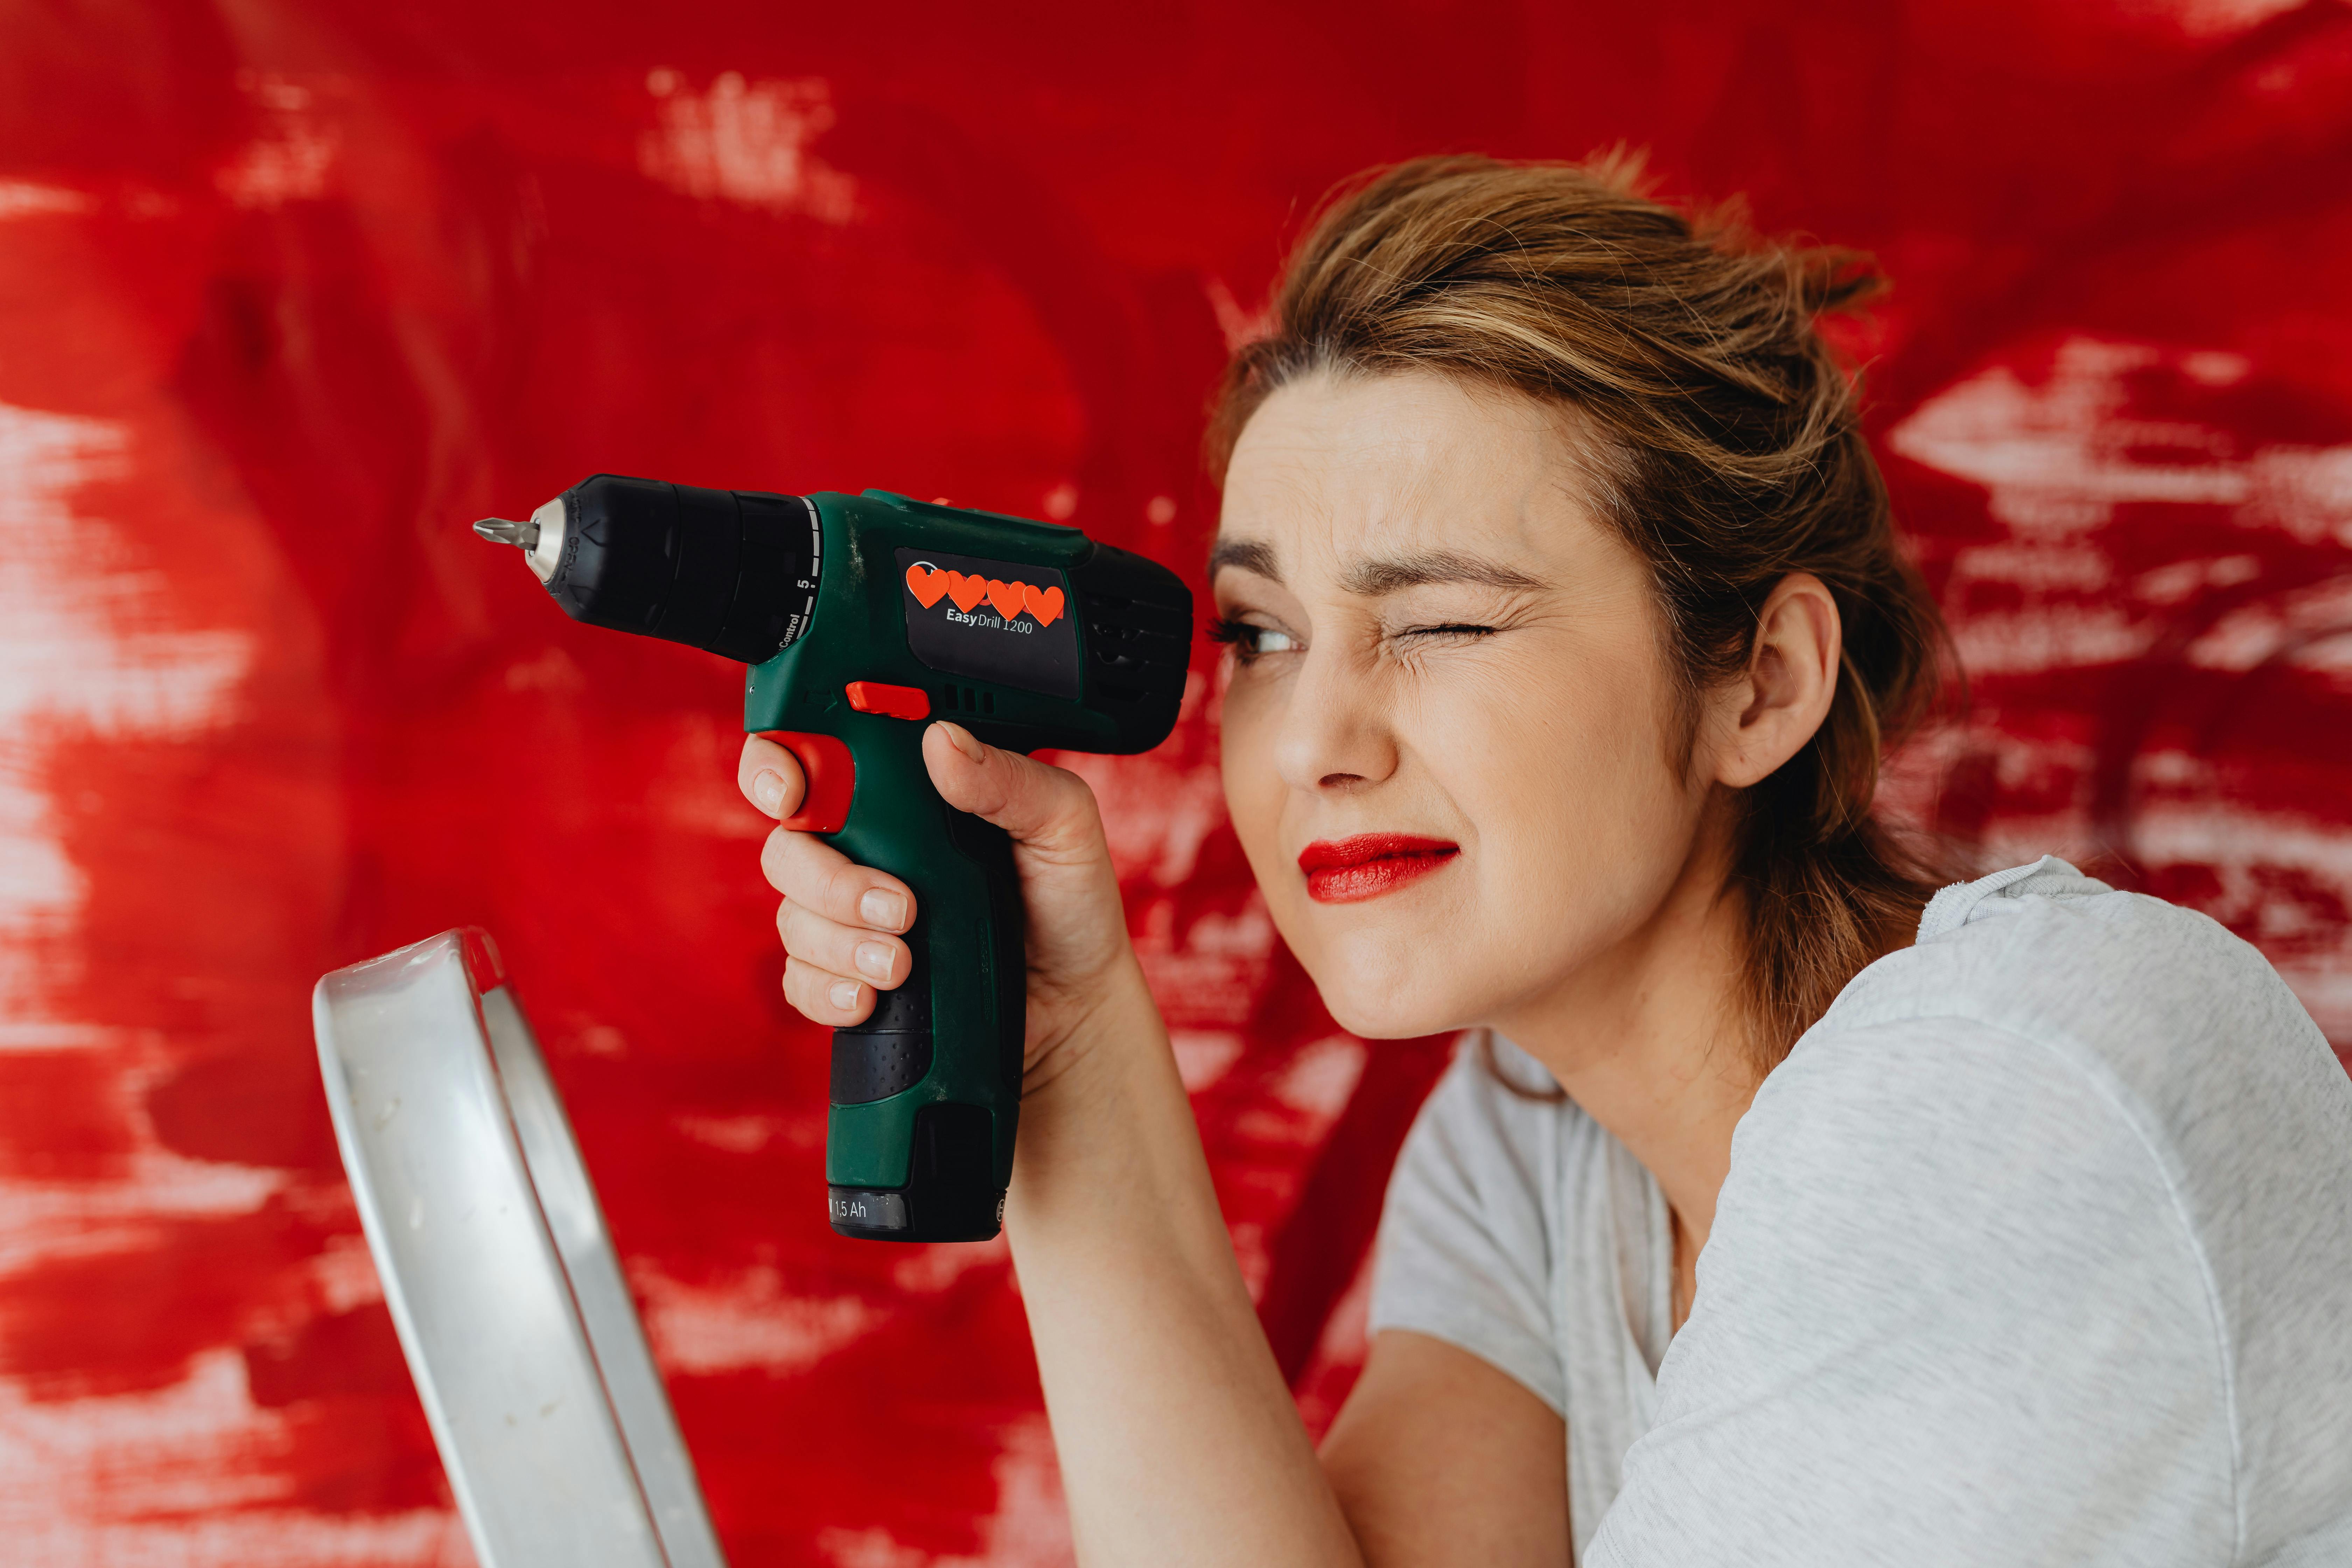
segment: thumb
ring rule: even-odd
[[[1052,860],[1072,862],[1097,858],[1106,852],[1095,796],[1078,776],[1015,753],[984,745],[959,724],[944,721],[932,723],[923,738],[923,756],[935,786],[947,803],[1003,828],[1014,841]]]

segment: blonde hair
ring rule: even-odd
[[[1885,285],[1865,256],[1757,237],[1736,207],[1691,214],[1644,195],[1637,159],[1619,153],[1576,164],[1434,156],[1373,172],[1333,196],[1289,261],[1275,298],[1271,332],[1234,354],[1213,406],[1206,455],[1221,478],[1242,427],[1272,391],[1311,374],[1448,373],[1575,409],[1597,449],[1585,454],[1601,512],[1650,566],[1685,706],[1685,742],[1695,737],[1698,695],[1747,668],[1761,604],[1788,574],[1811,573],[1833,595],[1844,629],[1841,672],[1829,715],[1805,748],[1743,796],[1732,879],[1748,905],[1747,1009],[1759,1068],[1769,1070],[1843,987],[1917,912],[1934,886],[1927,868],[1871,815],[1882,752],[1923,716],[1935,700],[1946,634],[1923,581],[1898,547],[1881,474],[1859,428],[1854,382],[1814,328],[1817,316],[1866,300]]]

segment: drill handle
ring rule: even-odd
[[[920,752],[924,723],[877,714],[843,715],[837,734],[770,732],[799,759],[807,781],[802,810],[784,826],[819,833],[850,858],[898,877],[915,895],[917,919],[904,936],[913,960],[909,977],[894,990],[879,992],[872,1016],[834,1037],[826,1161],[833,1228],[861,1237],[921,1241],[985,1239],[998,1231],[1016,1131],[1026,1017],[1026,974],[1022,911],[1009,837],[1002,829],[946,805],[931,784]]]

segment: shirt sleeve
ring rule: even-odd
[[[2062,1563],[2155,1568],[2232,1562],[2239,1537],[2230,1380],[2206,1263],[2158,1153],[2109,1081],[2032,1042],[1974,1022],[1926,1019],[1810,1038],[1772,1075],[1738,1128],[1691,1317],[1661,1366],[1658,1419],[1626,1456],[1623,1487],[1593,1541],[1585,1568]]]
[[[1557,1413],[1564,1412],[1566,1390],[1553,1329],[1549,1284],[1552,1244],[1543,1195],[1555,1135],[1546,1123],[1559,1117],[1560,1105],[1514,1096],[1495,1078],[1473,1046],[1463,1049],[1423,1107],[1407,1138],[1388,1189],[1379,1234],[1370,1317],[1370,1331],[1402,1328],[1440,1339],[1478,1356],[1526,1386]]]

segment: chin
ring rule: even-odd
[[[1413,1038],[1461,1030],[1478,1023],[1484,1011],[1460,985],[1461,966],[1454,963],[1444,942],[1366,942],[1360,937],[1328,944],[1292,943],[1334,1021],[1349,1033],[1366,1039]]]

